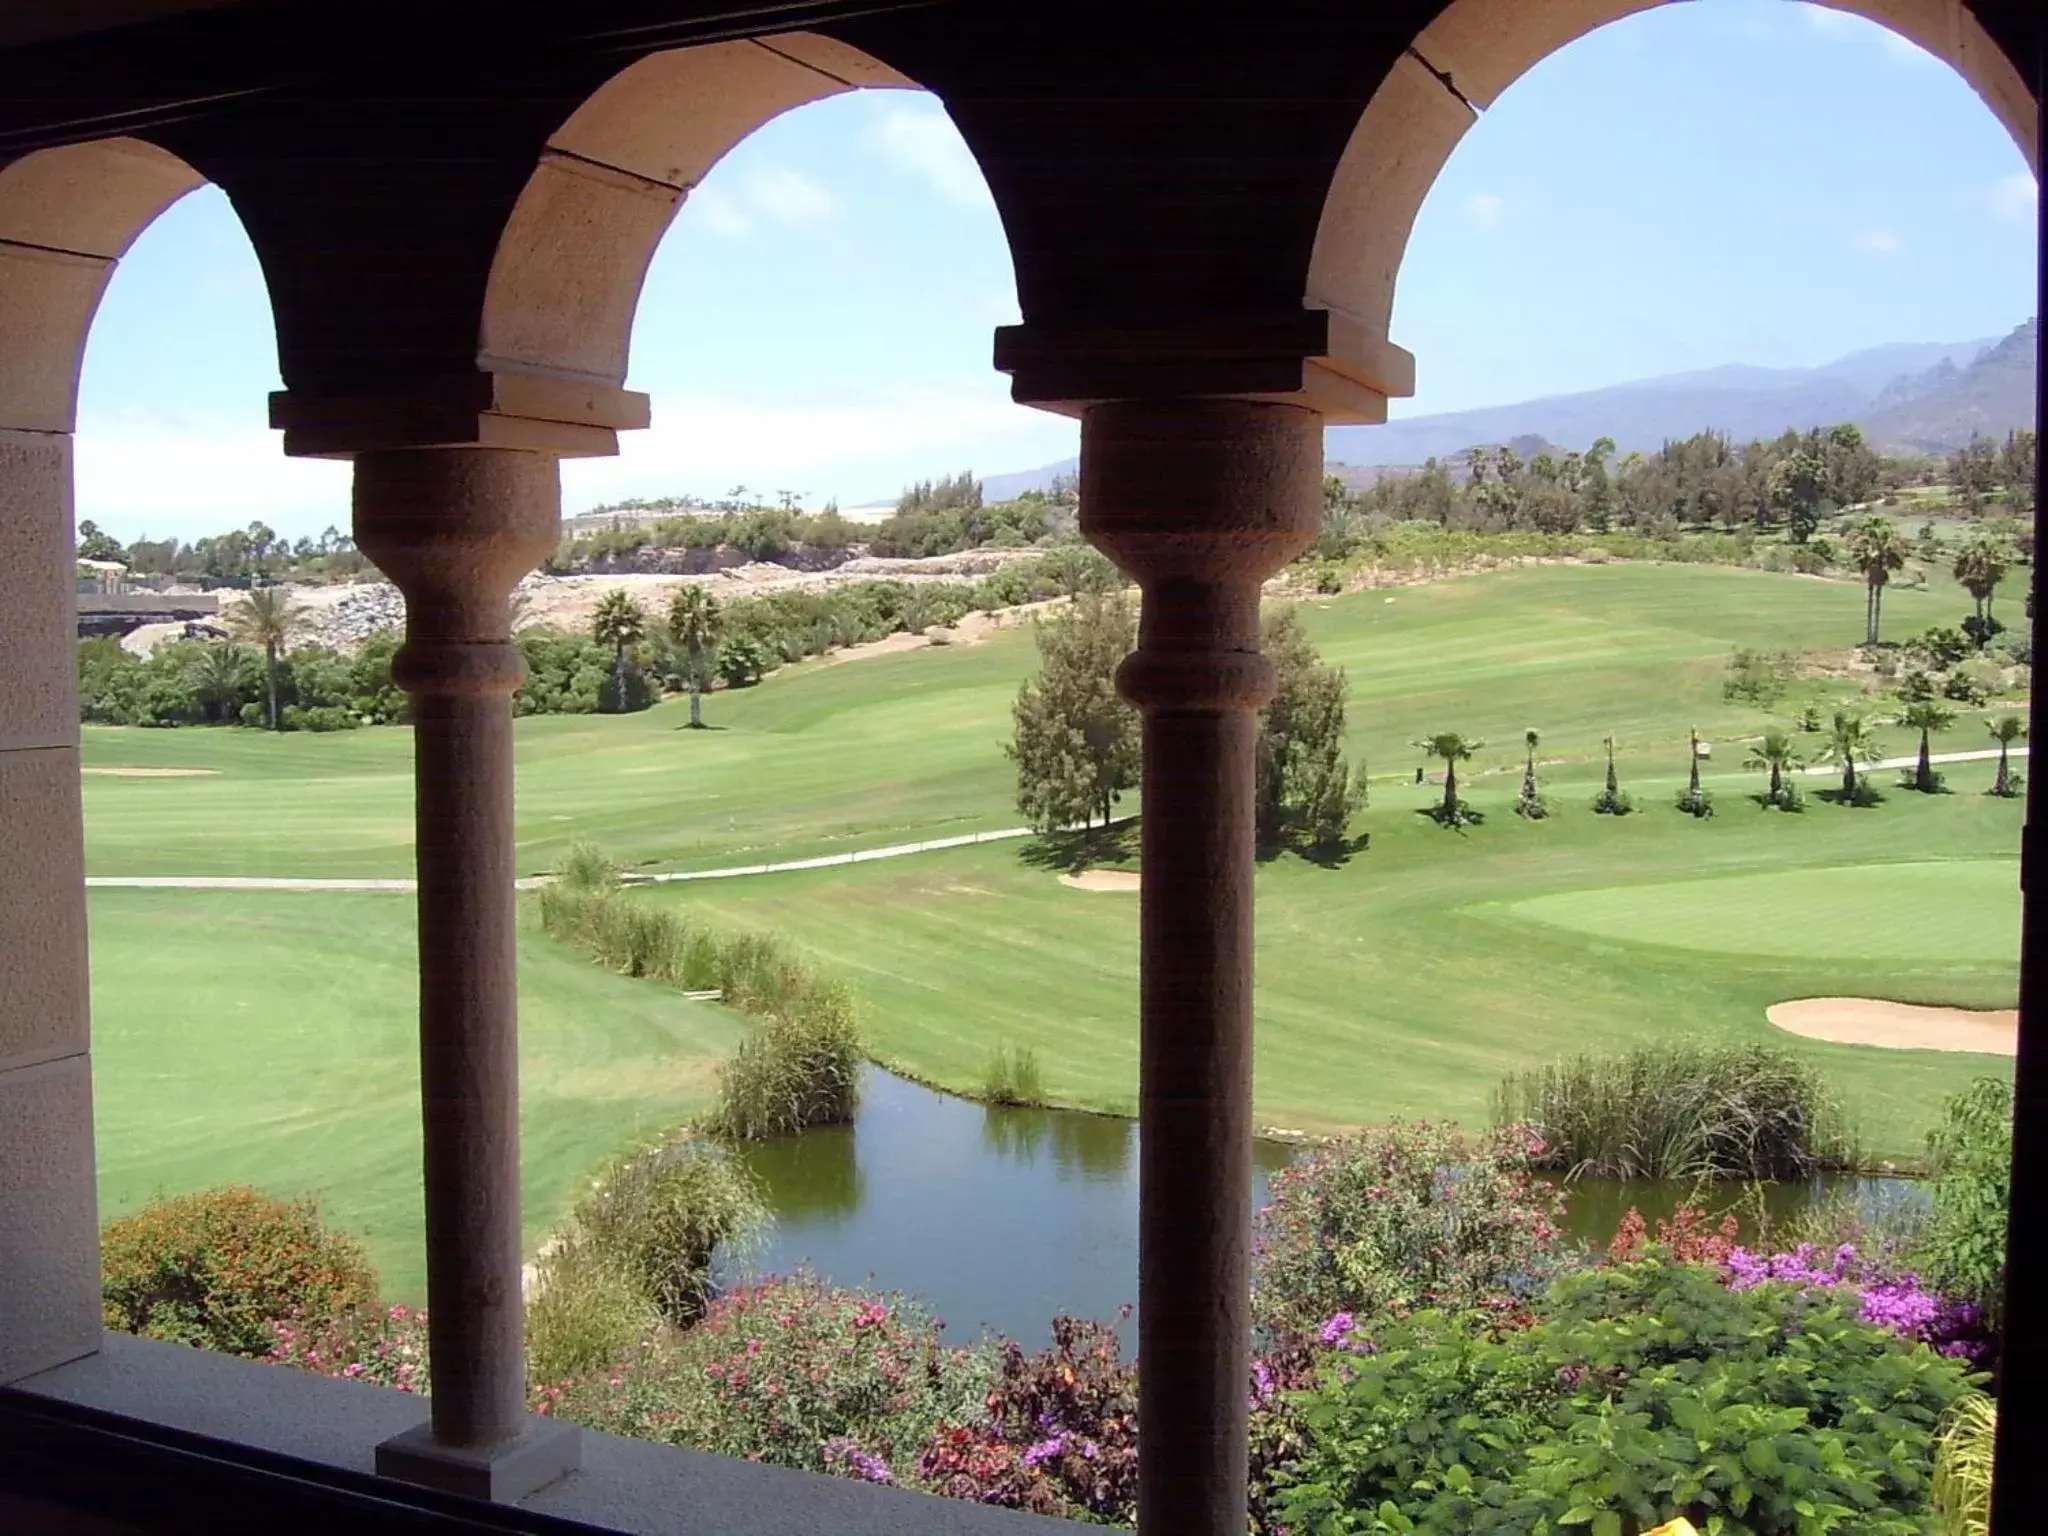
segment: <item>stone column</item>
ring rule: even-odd
[[[69,431],[0,428],[0,699],[0,1382],[11,1381],[96,1351],[101,1331],[88,1016],[86,921],[78,749],[71,451]]]
[[[512,694],[524,677],[524,661],[509,637],[509,600],[514,583],[556,546],[559,517],[558,462],[548,453],[462,446],[366,452],[354,459],[354,524],[358,544],[405,595],[407,638],[394,663],[395,682],[411,696],[415,726],[421,1077],[432,1399],[430,1424],[378,1447],[379,1472],[485,1498],[516,1499],[572,1469],[578,1456],[574,1429],[525,1413],[519,1193]]]
[[[1083,418],[1081,472],[1082,531],[1142,586],[1138,648],[1119,670],[1119,690],[1144,713],[1141,932],[1139,1529],[1148,1536],[1242,1536],[1246,1523],[1255,759],[1257,712],[1273,690],[1272,665],[1258,653],[1260,584],[1313,538],[1320,517],[1322,416],[1300,405],[1199,398],[1092,405]]]

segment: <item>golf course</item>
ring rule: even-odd
[[[1917,795],[1875,770],[1876,805],[1824,800],[1839,773],[1798,777],[1809,798],[1799,814],[1763,809],[1745,756],[1768,725],[1788,730],[1810,762],[1824,738],[1793,730],[1802,709],[1860,709],[1888,757],[1918,745],[1849,662],[1864,621],[1862,584],[1715,566],[1538,565],[1302,602],[1311,639],[1349,678],[1348,755],[1371,785],[1348,858],[1318,863],[1287,853],[1260,865],[1256,1085],[1260,1127],[1317,1134],[1404,1116],[1484,1121],[1503,1072],[1663,1040],[1777,1043],[1822,1066],[1872,1158],[1912,1161],[1943,1095],[2008,1064],[1997,1056],[1821,1043],[1775,1030],[1765,1010],[1788,998],[1857,997],[1987,1009],[2013,1006],[2019,966],[2017,852],[2023,801],[1989,797],[1990,761],[1945,764],[1950,794]],[[399,892],[94,889],[90,899],[100,1179],[106,1216],[160,1194],[232,1182],[318,1196],[334,1222],[363,1235],[393,1294],[416,1294],[421,1278],[412,900]],[[707,696],[701,732],[679,698],[634,715],[527,718],[518,724],[519,870],[540,875],[577,842],[594,843],[632,872],[682,872],[846,853],[1017,825],[1008,711],[1035,658],[1028,628],[978,641],[785,667],[755,687]],[[974,1093],[995,1047],[1030,1048],[1054,1102],[1129,1114],[1136,1095],[1137,896],[1070,886],[1022,839],[800,872],[652,885],[632,897],[783,935],[854,986],[876,1060],[924,1082]],[[411,733],[395,726],[331,734],[84,728],[89,876],[382,879],[411,873]],[[537,1240],[599,1159],[629,1136],[676,1123],[705,1104],[746,1020],[657,984],[613,975],[529,926],[521,956],[526,1223]],[[1451,729],[1484,742],[1458,779],[1480,822],[1449,831],[1427,817],[1441,788],[1416,779],[1416,738]],[[1803,653],[1809,664],[1769,710],[1723,695],[1734,648]],[[1888,639],[1955,622],[1969,600],[1942,573],[1885,597]],[[1958,714],[1935,752],[1982,751],[1986,720],[2023,704],[2009,696]],[[1674,809],[1696,728],[1716,815],[1698,820]],[[1528,822],[1513,814],[1529,728],[1550,817]],[[1609,739],[1634,815],[1593,815]]]

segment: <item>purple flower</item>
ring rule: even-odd
[[[1254,1402],[1262,1404],[1271,1400],[1275,1390],[1275,1378],[1269,1365],[1263,1360],[1254,1360],[1252,1368],[1255,1386]]]
[[[1064,1433],[1058,1433],[1027,1448],[1021,1460],[1025,1468],[1036,1469],[1044,1463],[1057,1457],[1066,1449],[1066,1437]]]
[[[855,1443],[843,1436],[834,1436],[823,1446],[823,1458],[828,1469],[852,1475],[877,1484],[894,1484],[893,1474],[885,1460],[878,1456],[862,1451]]]
[[[1348,1312],[1338,1312],[1324,1323],[1319,1332],[1319,1338],[1324,1345],[1333,1346],[1343,1343],[1355,1329],[1355,1322],[1352,1314]]]

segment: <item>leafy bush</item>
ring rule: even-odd
[[[1468,1138],[1453,1126],[1397,1123],[1318,1146],[1272,1178],[1269,1204],[1259,1214],[1254,1245],[1254,1310],[1261,1324],[1279,1334],[1312,1332],[1338,1313],[1371,1316],[1426,1307],[1507,1307],[1534,1290],[1555,1266],[1563,1201],[1529,1174],[1533,1143],[1516,1127]]]
[[[897,1296],[834,1289],[807,1275],[765,1278],[732,1288],[713,1301],[701,1321],[685,1335],[651,1336],[611,1372],[571,1384],[556,1411],[595,1428],[788,1467],[893,1482],[911,1469],[942,1423],[970,1424],[979,1416],[992,1374],[986,1357],[940,1343],[940,1325],[917,1303]]]
[[[1805,1243],[1788,1252],[1760,1256],[1738,1246],[1727,1256],[1723,1268],[1725,1282],[1739,1292],[1770,1283],[1833,1291],[1865,1321],[1938,1349],[1945,1356],[1976,1362],[1989,1352],[1977,1307],[1926,1289],[1918,1275],[1895,1269],[1888,1254],[1873,1262],[1866,1261],[1853,1244],[1844,1243],[1827,1250]]]
[[[1777,702],[1797,674],[1798,660],[1792,653],[1739,648],[1734,651],[1726,665],[1723,683],[1724,698],[1767,709]]]
[[[1821,1170],[1853,1166],[1856,1159],[1837,1106],[1817,1069],[1788,1052],[1769,1047],[1669,1045],[1645,1046],[1615,1057],[1580,1056],[1505,1078],[1496,1096],[1498,1119],[1535,1126],[1543,1143],[1534,1165],[1570,1175],[1634,1179],[1803,1179]]]
[[[1034,1052],[1028,1047],[999,1042],[991,1051],[984,1069],[982,1095],[985,1102],[1000,1105],[1036,1105],[1046,1102],[1040,1069]]]
[[[1945,1291],[1980,1305],[1994,1329],[1999,1323],[2003,1303],[2005,1248],[2010,1197],[2013,1090],[2007,1079],[1982,1078],[1945,1100],[1941,1118],[1928,1137],[1930,1170],[1935,1178],[1932,1222],[1915,1258],[1930,1281]]]
[[[1374,1331],[1371,1351],[1333,1358],[1304,1406],[1305,1454],[1278,1478],[1273,1497],[1291,1530],[1329,1536],[1427,1532],[1431,1536],[1552,1536],[1583,1529],[1602,1536],[1643,1530],[1681,1515],[1722,1536],[1924,1536],[1930,1507],[1934,1430],[1970,1384],[1964,1367],[1857,1319],[1834,1294],[1773,1285],[1731,1292],[1707,1269],[1656,1260],[1562,1277],[1539,1302],[1535,1327],[1503,1330],[1433,1311]]]
[[[1937,625],[1907,640],[1903,648],[1908,656],[1920,661],[1931,671],[1941,671],[1950,668],[1970,655],[1976,644],[1961,629]]]
[[[972,1423],[947,1423],[936,1432],[918,1459],[918,1481],[941,1495],[1057,1516],[1124,1525],[1135,1524],[1137,1481],[1137,1368],[1121,1357],[1116,1332],[1106,1324],[1063,1316],[1052,1320],[1053,1348],[1030,1355],[1015,1340],[1004,1340],[998,1351],[995,1379]]]
[[[325,1228],[312,1201],[281,1201],[242,1187],[228,1187],[158,1200],[108,1225],[101,1234],[103,1313],[107,1328],[252,1358],[269,1356],[275,1343],[274,1324],[295,1321],[319,1327],[375,1302],[376,1278],[356,1241]]]
[[[766,1225],[769,1213],[757,1182],[724,1147],[685,1131],[614,1158],[572,1210],[568,1228],[572,1245],[552,1271],[582,1259],[626,1279],[641,1298],[673,1323],[686,1324],[701,1313],[711,1293],[710,1268],[715,1251],[744,1243]],[[575,1299],[576,1307],[605,1298],[602,1292]]]

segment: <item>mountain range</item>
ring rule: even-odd
[[[1585,449],[1600,435],[1612,438],[1621,452],[1654,450],[1667,441],[1714,428],[1740,441],[1847,421],[1856,422],[1880,451],[1895,454],[1940,454],[1965,445],[1973,431],[1996,439],[2035,423],[2037,320],[2029,319],[2004,337],[1952,343],[1900,343],[1860,350],[1816,368],[1771,368],[1731,364],[1495,407],[1406,418],[1375,426],[1335,426],[1326,435],[1326,458],[1332,472],[1418,466],[1431,457],[1447,460],[1476,445],[1536,438],[1562,449]],[[1017,473],[983,477],[984,497],[997,502],[1075,472],[1075,460]],[[1345,478],[1371,480],[1370,472]]]

